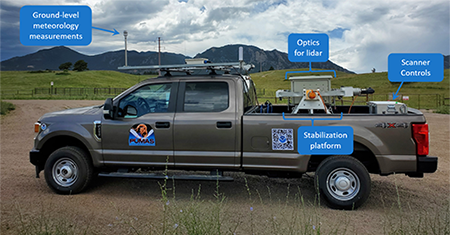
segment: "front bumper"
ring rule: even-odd
[[[41,156],[40,151],[36,149],[32,149],[30,152],[30,161],[34,166],[35,164],[35,166],[40,164],[40,160]]]
[[[39,178],[39,174],[44,168],[45,162],[40,151],[36,149],[32,149],[30,152],[30,161],[34,166],[35,164],[36,174],[36,178]]]

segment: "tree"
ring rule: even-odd
[[[72,64],[71,62],[68,62],[61,64],[59,67],[60,70],[66,70],[71,69],[69,68],[73,65]]]
[[[76,71],[83,71],[88,69],[87,66],[87,62],[86,62],[83,60],[78,60],[74,65],[74,66],[73,70]]]
[[[272,66],[268,69],[270,70],[274,70],[273,66]]]

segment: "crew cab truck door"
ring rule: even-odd
[[[306,172],[310,155],[302,155],[298,153],[297,135],[297,131],[300,126],[311,126],[311,121],[287,121],[279,114],[270,114],[250,113],[243,116],[243,168],[247,170],[265,170],[291,172]]]
[[[114,102],[117,111],[114,119],[104,119],[102,125],[102,138],[103,156],[105,165],[138,166],[164,166],[167,164],[172,167],[174,163],[173,154],[173,123],[175,107],[175,102],[178,87],[178,83],[166,81],[142,85],[127,95]]]
[[[174,122],[174,152],[176,163],[176,167],[205,168],[235,168],[240,162],[236,138],[236,129],[241,127],[236,127],[237,120],[235,101],[230,97],[235,97],[234,81],[230,80],[213,80],[209,79],[204,81],[187,82],[180,82],[180,86],[177,104],[177,110]]]

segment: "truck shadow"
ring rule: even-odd
[[[301,178],[271,178],[264,176],[247,175],[242,173],[227,173],[236,180],[232,182],[169,180],[166,181],[168,198],[174,198],[183,201],[199,196],[203,200],[214,200],[217,191],[226,197],[228,201],[239,203],[246,203],[252,201],[266,204],[270,203],[289,202],[300,202],[302,199],[306,205],[318,205],[317,195],[315,194],[313,173],[305,175]],[[161,180],[110,178],[98,177],[85,193],[102,195],[108,197],[120,197],[124,199],[129,198],[145,200],[162,200],[161,187],[165,182]],[[423,199],[420,193],[408,188],[396,186],[394,180],[383,178],[383,180],[375,179],[372,182],[372,190],[368,200],[359,210],[378,210],[381,208],[389,209],[388,208],[398,207],[398,202],[405,206],[412,207],[420,204]]]
[[[270,178],[266,176],[260,176],[248,175],[241,173],[228,173],[227,176],[232,176],[235,180],[231,182],[213,181],[195,181],[173,180],[170,179],[166,181],[168,198],[173,198],[175,192],[176,200],[190,200],[192,196],[197,197],[198,195],[205,200],[211,200],[215,199],[214,195],[218,192],[224,195],[228,200],[237,201],[253,200],[265,202],[274,201],[285,201],[287,197],[293,199],[303,197],[306,202],[314,202],[315,195],[313,178],[309,176],[304,176],[301,178]],[[85,193],[103,194],[120,196],[141,197],[146,200],[151,199],[158,200],[162,198],[161,193],[161,187],[165,180],[111,178],[97,177]]]

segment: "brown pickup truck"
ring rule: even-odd
[[[383,175],[402,173],[412,177],[423,177],[423,173],[433,173],[437,167],[437,158],[428,156],[429,144],[429,135],[425,117],[420,111],[410,108],[404,113],[374,113],[370,105],[354,106],[332,106],[323,104],[334,112],[330,114],[316,110],[314,114],[301,111],[293,113],[293,104],[273,105],[269,102],[258,104],[254,85],[250,77],[237,74],[164,76],[146,80],[135,85],[113,99],[107,99],[104,105],[60,111],[46,114],[39,119],[35,126],[36,135],[34,146],[30,153],[30,162],[35,165],[37,177],[43,169],[47,185],[58,194],[76,194],[86,188],[95,175],[114,177],[149,178],[159,178],[164,177],[148,171],[166,169],[212,171],[213,175],[194,175],[183,179],[200,180],[206,179],[221,180],[230,180],[230,176],[222,176],[223,171],[242,171],[249,174],[267,175],[271,177],[298,177],[307,172],[315,172],[315,184],[323,200],[332,208],[353,209],[364,203],[369,196],[371,185],[369,173]],[[299,133],[300,127],[311,127],[313,123],[315,127],[351,127],[353,133],[348,136],[351,141],[351,151],[344,154],[302,154],[312,149],[300,149],[301,142],[307,133]],[[320,132],[313,132],[310,136],[328,134]],[[332,134],[343,137],[342,133]]]

